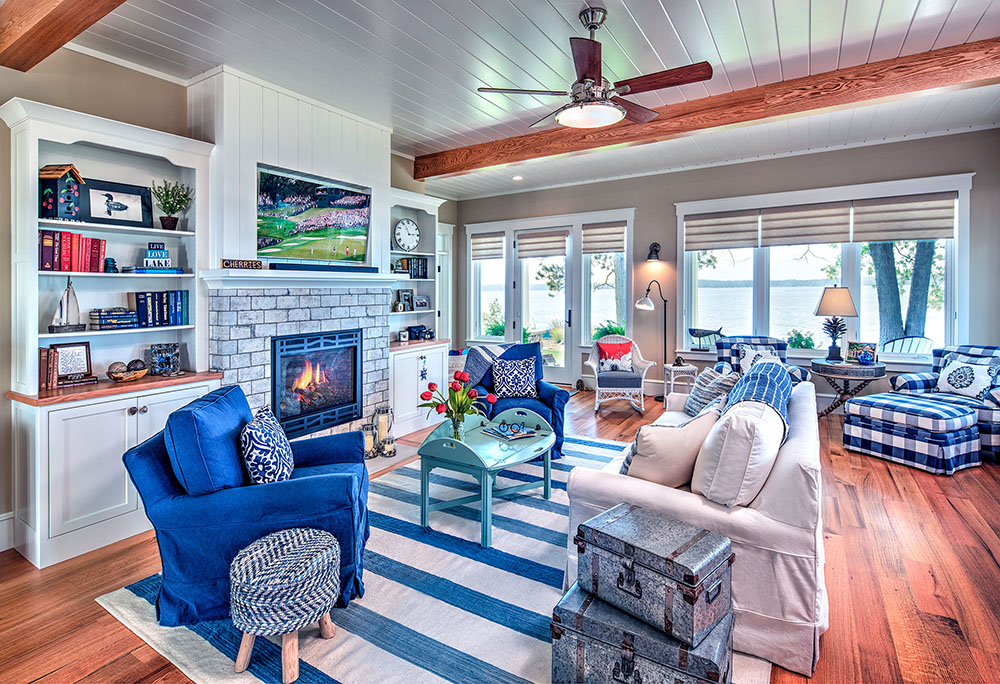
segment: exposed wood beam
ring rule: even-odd
[[[0,7],[0,65],[26,72],[126,1],[124,0],[6,0]]]
[[[700,130],[760,122],[879,100],[885,100],[932,89],[976,87],[1000,82],[1000,41],[999,37],[742,90],[658,108],[660,116],[646,124],[625,122],[598,129],[557,128],[420,156],[414,160],[414,178],[419,179],[458,174],[538,158],[569,154],[614,146],[646,144],[686,135]]]

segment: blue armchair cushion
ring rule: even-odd
[[[903,393],[916,393],[931,392],[935,390],[938,380],[939,374],[935,372],[924,372],[920,373],[909,373],[893,376],[888,380],[893,391]]]
[[[283,430],[269,408],[265,406],[259,409],[255,416],[241,431],[241,446],[243,459],[251,480],[256,484],[284,481],[290,478],[294,467],[292,448]]]
[[[247,483],[240,443],[241,430],[253,417],[244,393],[237,384],[220,388],[203,396],[171,414],[167,420],[164,435],[167,452],[174,474],[186,493],[195,496],[207,494],[227,488],[239,487]]]
[[[634,372],[617,370],[619,371],[607,371],[599,372],[597,376],[598,386],[604,388],[637,388],[642,386],[642,378]]]
[[[552,422],[552,408],[536,398],[512,397],[513,398],[498,399],[493,408],[493,415],[498,415],[505,410],[515,408],[526,409],[536,413],[546,420],[551,426]]]
[[[494,392],[498,398],[529,397],[537,397],[537,392],[536,359],[533,357],[524,359],[510,360],[499,358],[494,362],[492,370],[494,378]]]

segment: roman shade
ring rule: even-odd
[[[556,229],[552,230],[537,231],[518,233],[515,240],[518,258],[566,256],[566,244],[569,233],[568,229]]]
[[[686,215],[684,222],[684,251],[692,251],[746,247],[757,247],[759,236],[759,209]]]
[[[504,255],[504,232],[496,232],[494,233],[477,233],[470,236],[470,254],[472,260],[478,260],[501,259]]]
[[[625,252],[626,247],[626,222],[609,222],[608,223],[588,224],[582,226],[582,254]]]
[[[765,208],[761,210],[761,247],[775,246],[824,243],[845,243],[850,241],[850,220],[851,202],[845,201]]]
[[[928,240],[953,238],[955,234],[956,201],[958,192],[948,192],[858,200],[854,202],[853,242],[868,242],[906,240]]]

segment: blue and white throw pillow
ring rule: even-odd
[[[769,345],[763,345],[757,346],[746,344],[739,344],[737,347],[739,351],[739,372],[746,373],[753,366],[758,363],[765,361],[770,361],[784,364],[773,347]]]
[[[493,363],[494,393],[498,398],[531,397],[537,397],[535,357],[517,360],[498,359]]]
[[[241,431],[241,439],[242,455],[251,479],[256,484],[263,484],[288,480],[292,473],[294,465],[291,446],[282,428],[268,407],[261,407],[255,416]]]
[[[979,399],[985,401],[994,385],[1000,371],[1000,365],[987,365],[979,363],[968,363],[955,359],[947,362],[940,372],[936,390],[940,392],[960,395]]]

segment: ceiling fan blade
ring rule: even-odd
[[[621,94],[636,94],[668,87],[678,86],[711,79],[713,74],[712,66],[707,61],[623,80],[615,83],[615,89]]]
[[[489,87],[481,87],[476,90],[485,93],[496,93],[517,94],[532,95],[555,96],[568,96],[570,93],[566,91],[542,90],[526,89],[493,88]]]
[[[555,116],[567,106],[565,105],[551,112],[545,116],[529,125],[530,128],[537,128],[549,125],[555,122]]]
[[[570,37],[570,43],[578,82],[589,79],[600,85],[602,76],[601,67],[601,43],[590,39],[578,37]]]
[[[632,122],[641,123],[645,123],[657,117],[660,114],[654,110],[645,107],[639,104],[620,97],[612,97],[611,101],[625,109],[625,118]]]

